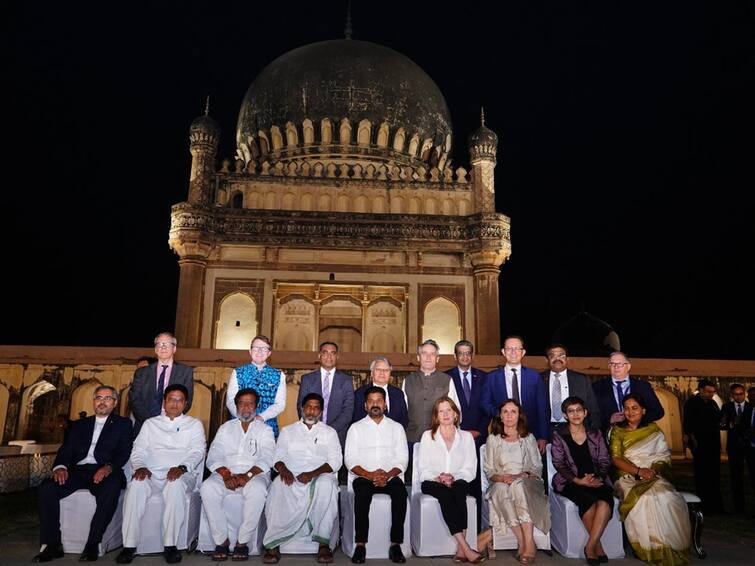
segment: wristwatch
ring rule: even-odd
[[[246,476],[250,479],[254,477],[254,473],[252,471],[248,471],[246,474]]]
[[[188,471],[188,469],[186,465],[180,464],[182,465],[177,466],[178,469],[182,470],[183,473],[187,473]]]

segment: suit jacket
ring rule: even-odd
[[[706,401],[699,394],[691,396],[685,403],[683,410],[683,429],[684,433],[694,438],[690,440],[690,447],[694,453],[698,449],[715,451],[716,455],[720,455],[720,426],[721,414],[717,404],[713,399]]]
[[[120,475],[122,483],[125,487],[125,479],[122,469],[130,457],[133,436],[131,420],[111,413],[103,427],[94,450],[94,458],[100,466],[110,464],[114,474]],[[95,415],[74,422],[65,441],[59,449],[54,462],[53,467],[60,465],[66,466],[70,470],[80,461],[86,457],[90,448],[95,426]]]
[[[740,452],[745,446],[745,440],[739,436],[739,424],[750,406],[749,402],[745,401],[743,405],[742,415],[737,419],[735,403],[731,400],[724,403],[721,408],[721,429],[727,431],[727,438],[726,445],[727,453]]]
[[[342,448],[344,445],[348,428],[352,421],[354,406],[354,396],[353,381],[352,376],[336,370],[332,379],[326,424],[332,427],[337,431]],[[303,375],[301,381],[297,401],[297,410],[300,414],[301,401],[307,394],[312,393],[322,394],[321,373],[319,367],[316,371]]]
[[[610,419],[612,414],[620,411],[614,393],[614,389],[611,377],[607,377],[593,383],[593,389],[598,405],[601,417],[601,428],[604,432],[607,431],[610,425]],[[646,420],[652,422],[660,420],[665,414],[664,410],[651,386],[648,382],[630,376],[630,393],[635,393],[641,395],[645,400],[647,405]]]
[[[752,445],[755,443],[755,427],[752,426],[753,411],[755,407],[750,405],[744,409],[744,410],[738,426],[737,427],[738,437],[742,440],[742,444],[746,450],[746,454],[749,453],[749,457],[755,456],[755,446]]]
[[[389,409],[384,415],[399,423],[406,429],[408,422],[408,410],[404,393],[401,389],[388,384]],[[371,383],[361,386],[355,391],[354,398],[354,406],[352,422],[355,422],[367,416],[364,406],[366,397],[366,391],[373,383]]]
[[[488,427],[490,420],[488,413],[481,404],[481,400],[484,387],[487,380],[487,374],[481,370],[474,367],[470,368],[471,376],[471,392],[470,401],[468,404],[464,393],[461,376],[458,367],[454,367],[444,372],[451,377],[456,389],[457,396],[461,405],[462,418],[461,429],[470,431],[473,430],[480,432],[480,436],[474,440],[478,448],[484,443],[488,433]]]
[[[158,376],[159,361],[136,370],[129,394],[129,404],[135,419],[134,428],[134,437],[138,435],[143,422],[147,419],[156,416],[161,413],[153,414],[151,410],[152,402],[155,396]],[[193,368],[174,361],[170,376],[169,382],[164,384],[164,387],[175,384],[180,384],[188,389],[188,397],[185,412],[188,412],[191,406],[193,397]]]
[[[548,398],[544,383],[539,373],[533,369],[521,366],[520,377],[521,404],[527,419],[528,427],[537,439],[550,439],[550,424],[547,406]],[[498,416],[500,404],[511,397],[506,387],[504,367],[502,366],[487,375],[486,383],[483,392],[481,402],[489,417]]]
[[[567,379],[569,390],[569,395],[578,397],[584,401],[588,411],[586,422],[587,427],[593,429],[601,429],[601,420],[600,411],[593,389],[592,384],[588,377],[583,374],[567,369]],[[551,413],[550,394],[551,389],[550,378],[550,369],[541,373],[545,385],[548,401],[547,405],[548,421],[554,420]]]

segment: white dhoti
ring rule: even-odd
[[[142,481],[133,480],[127,485],[123,508],[123,523],[122,530],[124,547],[137,547],[139,542],[141,523],[145,512],[147,500],[154,494],[161,494],[163,499],[162,529],[164,546],[177,546],[181,526],[186,519],[187,509],[187,501],[186,494],[194,490],[196,485],[196,477],[191,474],[184,474],[178,479],[171,482],[164,478],[159,480],[153,476]]]
[[[338,486],[335,474],[326,473],[319,476],[306,485],[296,481],[288,487],[279,477],[274,480],[269,491],[268,503],[265,509],[267,528],[263,544],[268,549],[277,547],[295,537],[306,536],[319,543],[329,545],[330,537],[338,511]]]
[[[221,476],[213,473],[202,485],[200,490],[203,508],[207,517],[214,544],[221,545],[228,539],[235,539],[241,544],[257,543],[250,540],[252,534],[258,526],[261,515],[264,509],[270,480],[267,474],[259,474],[254,477],[243,487],[232,491],[226,488]],[[239,493],[243,494],[242,520],[237,534],[229,532],[229,527],[226,514],[223,508],[225,497],[234,493]]]

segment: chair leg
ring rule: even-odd
[[[698,503],[689,503],[688,507],[692,529],[692,543],[695,551],[699,558],[703,559],[707,556],[707,552],[703,548],[701,540],[704,518],[703,513]]]

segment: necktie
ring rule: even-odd
[[[468,371],[463,371],[463,377],[462,382],[464,394],[468,405],[471,399],[471,386],[468,377]]]
[[[742,411],[742,407],[741,404],[738,403],[737,406],[737,417],[741,416]]]
[[[154,399],[152,406],[152,413],[154,417],[160,414],[163,400],[163,392],[165,384],[166,371],[169,366],[167,365],[161,365],[162,369],[159,377]]]
[[[563,413],[561,409],[562,398],[561,392],[560,373],[555,373],[552,380],[551,403],[551,421],[561,421]]]
[[[623,403],[625,395],[624,391],[623,382],[616,382],[615,385],[616,385],[617,395],[618,399],[619,411],[623,411]]]
[[[330,380],[330,371],[326,371],[325,376],[323,382],[322,388],[324,403],[323,418],[323,422],[327,423],[327,417],[329,400],[331,387]]]
[[[517,370],[512,368],[512,382],[511,380],[512,385],[511,398],[520,403],[519,384],[518,386]]]

